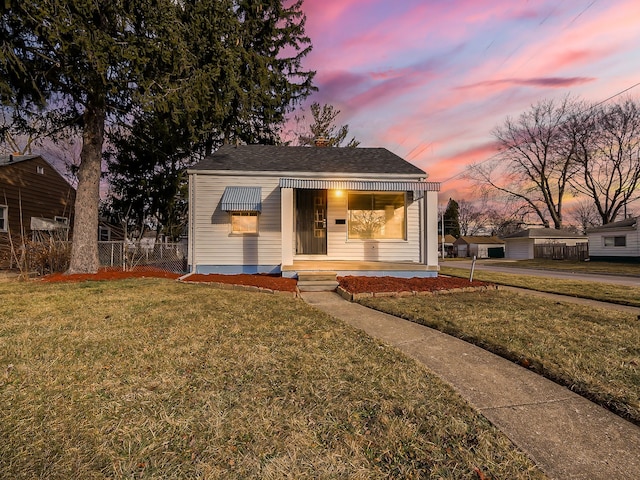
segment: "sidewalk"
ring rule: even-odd
[[[553,479],[625,480],[638,478],[640,470],[640,428],[564,388],[511,362],[472,345],[429,328],[349,302],[333,292],[303,292],[302,297],[307,303],[395,347],[423,364],[458,391],[460,395],[504,433]]]

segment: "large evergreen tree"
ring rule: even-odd
[[[311,83],[314,73],[302,70],[301,59],[310,49],[309,40],[304,34],[304,16],[300,9],[301,1],[285,8],[280,1],[197,0],[180,5],[179,12],[192,67],[188,78],[184,79],[183,96],[174,97],[174,104],[161,104],[164,108],[136,117],[129,131],[120,131],[112,143],[114,148],[109,157],[111,196],[109,201],[110,213],[129,227],[129,231],[141,231],[144,224],[174,238],[181,232],[185,219],[186,168],[196,159],[209,154],[225,142],[260,143],[274,143],[287,111],[314,89]]]
[[[167,88],[169,80],[182,77],[180,70],[189,68],[179,34],[181,30],[175,16],[175,3],[171,0],[52,0],[45,2],[37,0],[6,0],[0,12],[0,100],[11,107],[16,121],[44,111],[54,111],[61,127],[76,126],[82,133],[83,143],[78,178],[72,251],[69,272],[95,272],[98,268],[97,236],[99,192],[102,154],[107,119],[116,121],[131,114],[137,106],[144,105],[144,99],[158,103],[171,100],[177,89]]]
[[[460,237],[459,211],[459,207],[458,203],[454,200],[450,198],[449,200],[443,216],[444,224],[444,235],[450,234],[456,238]]]

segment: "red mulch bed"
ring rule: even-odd
[[[296,279],[282,277],[278,275],[260,274],[236,274],[232,275],[216,274],[194,274],[185,279],[185,281],[192,282],[212,282],[239,285],[254,286],[273,290],[295,292],[297,287],[297,283]]]
[[[486,286],[488,283],[478,281],[470,282],[466,279],[439,276],[435,278],[410,278],[355,276],[338,277],[340,287],[353,294],[362,293],[396,292],[407,291],[434,291],[449,290],[457,288]],[[262,274],[241,274],[233,275],[211,274],[194,274],[185,279],[189,282],[200,283],[221,283],[238,285],[253,286],[274,290],[292,292],[296,291],[297,283],[295,279],[287,278],[276,275]],[[96,281],[135,278],[163,278],[175,280],[183,275],[151,267],[138,267],[129,271],[124,271],[119,268],[102,268],[95,274],[68,274],[60,273],[44,276],[41,281],[48,282],[74,282],[92,280]]]
[[[177,279],[182,275],[175,273],[152,267],[137,267],[132,270],[124,271],[120,268],[114,267],[112,268],[102,268],[95,274],[73,274],[57,273],[44,276],[41,280],[45,282],[74,282],[92,280],[96,281],[107,280],[115,280],[133,278],[158,278]]]
[[[129,271],[124,271],[120,268],[102,268],[95,274],[70,274],[58,273],[42,277],[43,282],[68,282],[114,280],[133,278],[163,278],[175,280],[183,275],[152,267],[137,267]],[[228,275],[214,274],[194,274],[185,279],[190,282],[207,283],[220,283],[253,286],[274,290],[295,292],[297,284],[295,279],[281,277],[275,275],[257,274],[253,275],[249,274]]]
[[[411,291],[422,292],[427,291],[431,292],[438,291],[469,287],[479,287],[489,285],[488,283],[477,281],[469,282],[469,279],[438,276],[435,278],[420,278],[416,277],[410,278],[386,277],[350,276],[338,278],[339,283],[342,288],[352,294],[363,293],[371,293]]]

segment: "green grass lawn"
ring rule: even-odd
[[[572,280],[567,280],[536,276],[511,273],[494,272],[476,269],[473,276],[474,280],[486,281],[501,285],[507,285],[545,292],[556,293],[571,296],[640,307],[640,278],[638,287]],[[439,274],[465,278],[469,278],[470,273],[468,268],[442,266]],[[504,263],[499,266],[508,265]]]
[[[0,283],[0,478],[88,479],[93,478],[293,478],[334,479],[433,478],[456,479],[499,478],[520,479],[546,477],[498,431],[469,407],[457,394],[414,361],[296,299],[282,296],[215,289],[206,285],[187,285],[165,280],[149,279],[68,284]]]
[[[524,365],[562,384],[640,425],[640,321],[634,314],[552,301],[528,295],[496,290],[484,292],[398,298],[361,298],[360,303],[431,327],[463,339]]]

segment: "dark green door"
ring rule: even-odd
[[[327,190],[296,190],[296,254],[326,255],[327,251],[326,235],[327,231],[326,209],[327,199]]]

